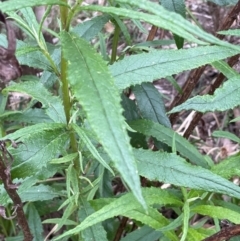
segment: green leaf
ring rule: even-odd
[[[235,122],[240,121],[240,117],[238,117],[233,119],[229,122],[232,123],[230,122]]]
[[[11,85],[3,90],[3,93],[12,92],[20,92],[31,96],[32,98],[37,100],[41,102],[43,106],[41,108],[46,109],[46,113],[54,122],[65,123],[66,123],[66,119],[64,110],[61,99],[58,97],[54,96],[44,87],[42,83],[35,81],[26,81],[28,82],[23,82],[12,85]]]
[[[185,240],[186,239],[189,226],[190,212],[189,201],[187,200],[185,200],[185,202],[183,206],[183,222],[182,231],[181,240]],[[185,188],[181,187],[182,190],[184,190],[183,193],[184,191],[186,192],[186,189],[185,190],[183,189]]]
[[[126,44],[130,46],[132,45],[131,35],[130,34],[128,29],[126,25],[118,16],[114,15],[113,14],[113,18],[116,23],[119,27],[126,41]]]
[[[75,212],[77,208],[75,204],[75,203],[70,201],[68,204],[69,205],[65,208],[67,209],[64,209],[63,215],[62,217],[57,224],[58,224],[57,228],[56,232],[57,231],[62,228],[62,226],[66,224],[69,217]],[[68,198],[67,203],[69,200]]]
[[[38,201],[39,199],[39,194],[42,190],[43,192],[43,200],[52,200],[54,197],[61,196],[61,193],[56,191],[55,190],[51,188],[46,186],[40,185],[33,187],[39,180],[45,180],[50,177],[51,177],[57,172],[57,168],[53,167],[54,166],[47,165],[47,167],[45,167],[34,173],[34,176],[31,176],[23,179],[21,178],[17,178],[13,179],[13,183],[20,184],[18,188],[18,194],[20,195],[21,199],[23,202],[32,201]],[[0,201],[1,205],[5,206],[10,203],[12,202],[2,184],[1,186],[0,184]]]
[[[72,32],[83,38],[88,41],[89,41],[95,37],[102,29],[106,23],[110,20],[110,16],[104,15],[100,16],[98,16],[88,21],[84,21],[84,22],[77,25],[72,29]]]
[[[162,237],[163,237],[163,235],[162,233],[151,228],[147,226],[143,226],[132,232],[128,234],[123,238],[119,241],[140,241],[153,240],[157,240]]]
[[[70,164],[67,169],[66,172],[66,180],[67,178],[66,187],[69,200],[70,199],[72,195],[75,199],[75,205],[79,204],[78,203],[79,189],[80,191],[79,184],[79,175],[74,167],[74,165],[72,164]]]
[[[68,77],[69,83],[76,98],[81,104],[87,115],[88,121],[99,140],[110,157],[123,178],[134,194],[139,202],[143,205],[145,203],[142,197],[139,177],[136,170],[136,165],[129,142],[129,137],[127,136],[126,127],[122,113],[122,109],[120,103],[120,96],[114,84],[111,76],[104,61],[88,43],[74,35],[64,32],[62,32],[61,37],[64,57],[68,62]]]
[[[103,159],[87,135],[84,131],[85,130],[81,128],[75,124],[72,124],[73,129],[74,129],[86,146],[89,150],[93,156],[97,160],[107,169],[114,175],[115,175],[113,171],[106,161]]]
[[[37,178],[33,177],[28,177],[24,179],[13,179],[13,183],[19,184],[20,182],[21,184],[18,188],[18,193],[20,196],[21,198],[21,193],[22,193],[28,189],[32,186],[37,182]],[[9,196],[6,191],[2,183],[0,186],[0,201],[1,205],[6,206],[10,203],[13,201],[9,198]]]
[[[225,35],[227,35],[240,36],[240,30],[238,29],[228,29],[230,30],[220,31],[219,30],[218,34]]]
[[[148,119],[161,124],[167,127],[171,127],[171,124],[167,116],[166,117],[166,112],[164,102],[162,97],[156,88],[150,83],[143,83],[142,85],[138,85],[134,86],[132,90],[133,90],[135,97],[137,101],[137,106],[139,109],[141,114],[144,119]]]
[[[148,225],[148,226],[153,228],[156,229],[156,230],[169,224],[169,220],[162,215],[157,209],[150,207],[148,207],[148,213],[145,213],[143,209],[128,210],[126,213],[123,213],[123,216],[126,216],[130,218],[131,219],[139,221],[144,224]]]
[[[202,47],[199,47],[187,49],[173,50],[160,50],[151,52],[128,56],[121,60],[109,66],[111,72],[115,79],[115,83],[118,89],[122,90],[132,85],[140,84],[143,82],[151,82],[157,79],[163,78],[171,75],[179,73],[183,71],[193,69],[209,63],[229,57],[237,54],[238,52],[229,48],[217,46],[206,46]],[[194,61],[189,61],[189,59],[194,59]]]
[[[82,223],[73,229],[66,232],[54,240],[58,240],[63,237],[77,233],[95,224],[103,221],[109,218],[120,215],[125,214],[123,215],[128,215],[128,211],[132,210],[141,209],[141,206],[136,200],[132,193],[129,193],[119,198],[114,200],[110,203],[86,218]],[[182,202],[175,196],[167,191],[156,188],[143,188],[142,191],[144,198],[146,202],[149,206],[155,204],[173,204],[178,206],[182,206]]]
[[[121,101],[124,111],[124,113],[123,113],[126,120],[129,121],[136,120],[141,118],[138,112],[138,111],[135,101],[134,101],[130,99],[123,93],[122,94],[122,103]]]
[[[175,143],[176,149],[180,154],[187,158],[193,163],[200,166],[207,168],[208,168],[208,164],[204,158],[199,152],[191,143],[181,136],[169,128],[167,128],[157,123],[151,122],[153,121],[143,120],[136,120],[138,121],[133,121],[129,123],[132,128],[137,131],[147,136],[152,136],[171,147],[173,143],[173,139],[175,139]]]
[[[225,82],[224,82],[223,86],[217,89],[213,95],[196,96],[188,100],[182,104],[173,108],[169,113],[173,113],[182,111],[183,110],[195,110],[202,113],[210,111],[210,112],[217,111],[224,111],[229,109],[233,109],[235,107],[239,105],[240,101],[240,76],[232,78],[231,78]]]
[[[48,219],[43,221],[42,223],[46,224],[49,223],[53,224],[53,223],[57,224],[62,220],[59,218],[51,218],[53,219]],[[64,224],[65,225],[72,225],[76,226],[77,224],[77,222],[67,219]]]
[[[67,5],[64,1],[56,0],[44,0],[40,2],[37,0],[30,0],[26,1],[22,0],[11,0],[11,4],[8,3],[10,2],[0,2],[0,8],[2,12],[11,11],[18,9],[27,7],[31,7],[45,5],[63,5],[67,6]]]
[[[229,179],[235,176],[240,176],[240,165],[239,167],[240,156],[238,155],[234,156],[232,156],[212,166],[211,171],[214,173],[227,179]]]
[[[208,235],[205,234],[205,235],[200,232],[197,231],[199,230],[192,228],[189,227],[188,231],[188,235],[187,236],[188,240],[195,241],[203,240],[203,239],[207,238]]]
[[[23,111],[5,111],[1,116],[0,114],[0,119],[9,121],[13,121],[19,123],[27,123],[31,124],[42,123],[49,123],[54,122],[46,115],[46,111],[42,109],[35,108],[31,108]]]
[[[185,3],[185,1],[183,0],[161,0],[160,2],[163,7],[170,11],[175,12],[179,14],[184,18],[186,18]],[[179,36],[174,34],[174,38],[178,49],[182,48],[184,43],[184,38],[180,37]]]
[[[103,227],[100,223],[98,223],[86,229],[81,232],[81,237],[82,235],[83,240],[100,241],[107,241],[106,232]],[[87,202],[83,200],[82,201],[81,203],[82,205],[79,210],[79,216],[80,222],[81,222],[90,215],[95,212],[88,202]]]
[[[24,240],[24,236],[16,236],[14,237],[9,237],[4,240],[6,241],[20,241]]]
[[[207,205],[200,205],[191,209],[192,212],[198,213],[202,215],[206,215],[214,218],[221,219],[226,219],[236,224],[240,224],[240,215],[239,213],[226,208],[221,207],[217,206]]]
[[[222,61],[218,61],[211,63],[212,66],[218,70],[229,79],[234,77],[239,74],[238,73],[238,72],[229,66],[226,62]]]
[[[174,44],[174,40],[168,40],[162,39],[160,40],[156,40],[143,42],[135,44],[134,47],[152,47],[152,48],[161,46]]]
[[[47,124],[38,124],[20,129],[17,131],[4,137],[3,139],[7,139],[14,140],[19,143],[17,148],[15,149],[11,147],[9,150],[13,156],[14,160],[12,171],[12,177],[25,177],[29,176],[34,175],[47,165],[52,159],[57,157],[64,149],[67,141],[69,137],[69,134],[66,129],[66,125],[62,124],[53,124],[49,123]]]
[[[148,208],[148,213],[146,214],[143,209],[132,210],[128,211],[124,214],[123,215],[135,220],[139,221],[144,224],[148,225],[148,226],[153,228],[157,230],[163,228],[169,224],[171,222],[161,214],[160,214],[158,210],[151,207]],[[172,231],[163,231],[164,235],[173,241],[177,241],[179,240],[176,234]]]
[[[40,184],[40,185],[30,187],[30,188],[22,192],[20,195],[22,202],[32,202],[37,201],[52,200],[52,199],[60,196],[61,194],[60,192],[53,189],[52,187],[45,185]]]
[[[30,202],[27,206],[27,213],[29,226],[32,234],[34,238],[34,241],[42,241],[43,239],[43,229],[41,221],[41,219],[35,206],[31,203]]]
[[[238,0],[207,0],[221,6],[232,5],[233,5],[237,4]]]
[[[240,213],[240,207],[237,202],[231,202],[228,200],[224,201],[220,199],[215,199],[214,201],[214,205],[216,206],[220,206],[234,211]]]
[[[110,57],[108,56],[107,49],[107,45],[105,40],[106,36],[102,33],[98,33],[99,43],[99,48],[100,48],[99,52],[100,52],[102,56],[105,61],[110,62]]]
[[[30,49],[29,46],[23,46],[25,47],[20,47],[16,55],[20,64],[23,65],[27,65],[27,66],[39,69],[46,70],[51,70],[51,67],[49,62],[45,56],[43,54],[39,48],[30,46]]]
[[[145,21],[155,26],[172,31],[174,33],[190,41],[190,42],[194,42],[200,44],[206,44],[206,42],[230,47],[239,51],[239,47],[220,40],[217,38],[209,34],[204,31],[183,18],[178,14],[168,11],[158,4],[143,0],[119,0],[116,2],[122,3],[131,4],[144,10],[152,14],[149,14],[137,11],[121,8],[110,7],[94,6],[96,5],[82,6],[79,8],[82,10],[87,10],[98,11],[106,13],[113,14],[133,19],[137,19]],[[205,42],[198,39],[194,36],[197,36],[206,41]]]
[[[238,198],[240,197],[240,187],[208,170],[201,167],[194,166],[188,163],[182,158],[173,153],[154,152],[149,150],[139,150],[141,149],[133,151],[137,160],[138,168],[140,175],[145,177],[150,180],[173,184],[177,186],[193,188],[194,189],[225,194]]]
[[[170,11],[175,12],[179,14],[183,17],[185,18],[186,16],[185,6],[185,2],[182,0],[161,0],[159,1],[163,7]]]
[[[34,35],[34,37],[38,42],[39,46],[41,43],[41,45],[46,46],[45,38],[44,37],[42,31],[39,30],[40,26],[36,18],[36,16],[34,12],[32,7],[28,7],[20,10],[22,18],[24,19],[24,21],[29,27]]]
[[[158,230],[162,232],[168,231],[171,230],[175,230],[181,226],[183,222],[183,214],[179,215],[181,216],[177,216],[179,217],[173,220],[171,220],[171,222],[167,225],[166,226],[159,229]]]
[[[166,80],[167,80],[171,83],[176,90],[181,94],[183,93],[181,88],[174,77],[170,76],[168,76],[164,78],[166,78]]]
[[[78,157],[78,153],[73,153],[66,155],[60,158],[52,159],[51,162],[53,164],[57,164],[64,163],[72,161],[77,157]]]
[[[240,143],[240,138],[238,137],[234,134],[227,131],[214,131],[212,134],[213,138],[214,137],[226,138],[238,143]]]

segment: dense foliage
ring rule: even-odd
[[[52,0],[11,0],[0,3],[0,9],[24,32],[24,40],[17,40],[16,56],[20,64],[37,69],[39,74],[23,75],[19,81],[7,83],[0,96],[1,154],[0,162],[2,183],[0,191],[0,232],[7,241],[28,240],[49,240],[146,241],[163,240],[176,241],[181,240],[198,241],[210,237],[208,240],[215,240],[213,234],[221,230],[221,220],[229,220],[231,230],[225,229],[225,238],[230,238],[240,233],[236,231],[240,222],[240,187],[232,182],[232,178],[240,175],[239,154],[226,158],[217,165],[211,158],[200,153],[196,145],[188,140],[188,135],[182,136],[172,129],[172,125],[178,121],[178,112],[185,110],[197,110],[196,119],[190,123],[190,129],[194,129],[202,113],[231,110],[240,104],[240,75],[232,68],[234,59],[240,52],[240,46],[222,40],[225,35],[240,35],[239,30],[228,30],[240,10],[240,4],[235,1],[212,1],[216,4],[227,5],[235,4],[223,22],[223,28],[215,36],[205,31],[186,16],[186,8],[184,0],[178,0],[154,2],[145,0],[108,0],[105,6],[94,4],[86,4],[82,1]],[[155,40],[150,37],[147,42],[135,44],[134,39],[129,32],[124,20],[128,20],[143,32],[145,23],[167,30],[173,35],[171,40]],[[219,76],[208,93],[190,98],[191,93],[207,64],[219,70]],[[166,112],[163,98],[152,82],[161,78],[167,78],[179,92],[178,96],[170,111]],[[53,8],[59,9],[58,30],[44,29],[44,21]],[[191,70],[190,75],[195,77],[181,89],[173,76],[187,70]],[[75,26],[75,17],[82,13],[91,13],[95,10],[101,14]],[[23,102],[16,108],[9,108],[9,98],[17,93],[22,96]],[[32,7],[45,5],[47,10],[38,24]],[[240,144],[240,139],[233,133],[219,131],[214,133],[215,137],[226,137]],[[44,40],[43,30],[55,37],[58,42],[52,45]],[[114,31],[111,37],[104,30],[105,24],[110,22],[114,25]],[[0,34],[0,45],[6,47],[8,42],[5,34]],[[118,48],[123,38],[128,48],[119,53]],[[169,49],[158,48],[163,45],[172,45],[177,44]],[[111,45],[110,55],[106,42],[107,37]],[[169,184],[166,189],[161,188],[164,184]],[[134,94],[134,98],[129,98],[130,94]],[[228,62],[223,60],[229,58]]]

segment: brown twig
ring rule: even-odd
[[[127,223],[128,219],[129,218],[123,217],[117,231],[113,241],[119,241],[121,239],[122,235]]]
[[[0,143],[1,156],[0,154],[0,178],[2,181],[5,189],[7,193],[13,202],[14,210],[14,214],[16,214],[17,219],[18,223],[21,228],[23,232],[24,237],[24,241],[32,241],[33,239],[26,217],[23,210],[23,204],[17,192],[18,186],[18,184],[14,184],[12,181],[11,176],[10,169],[12,162],[12,157],[8,152],[6,148],[5,143],[6,142],[2,141]]]
[[[201,76],[205,69],[205,66],[203,66],[199,68],[191,71],[187,80],[182,88],[182,94],[178,94],[175,98],[171,104],[169,109],[172,109],[173,107],[178,105],[182,103],[189,98],[194,88],[198,82]],[[174,113],[169,116],[172,126],[176,121],[179,114],[180,113]]]
[[[239,224],[234,226],[223,228],[222,230],[215,234],[201,241],[220,241],[227,240],[235,236],[240,235],[240,226]]]
[[[183,87],[183,93],[182,95],[178,94],[173,101],[170,106],[170,109],[184,102],[188,99],[192,92],[192,91],[198,82],[201,76],[205,69],[205,66],[204,66],[197,69],[191,71],[188,79],[185,83]],[[237,15],[240,11],[240,0],[229,13],[223,22],[223,23],[218,31],[228,29],[236,19]],[[179,114],[175,113],[170,115],[170,120],[173,125],[176,121]],[[217,35],[219,34],[215,35],[220,39],[222,39],[225,37],[222,35]],[[219,87],[222,82],[219,84],[215,82]],[[215,89],[213,89],[214,93]]]
[[[158,27],[154,26],[152,26],[148,36],[147,39],[147,41],[152,41],[154,38],[156,34]]]

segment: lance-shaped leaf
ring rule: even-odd
[[[232,5],[233,5],[237,4],[238,0],[209,0],[209,1],[221,6]]]
[[[49,62],[45,56],[44,56],[39,47],[28,45],[30,44],[24,44],[18,41],[19,45],[18,43],[19,49],[18,47],[16,55],[18,59],[18,60],[21,65],[25,65],[36,68],[44,70],[51,70],[51,66],[50,66]]]
[[[97,35],[102,29],[106,23],[110,20],[110,16],[105,15],[101,15],[91,19],[92,20],[86,21],[75,26],[72,30],[72,32],[76,33],[79,36],[83,38],[88,41],[89,41]]]
[[[173,108],[169,113],[173,113],[182,111],[183,110],[195,110],[202,113],[210,111],[212,112],[215,111],[224,111],[230,109],[232,109],[240,104],[240,75],[237,75],[237,76],[230,79],[225,82],[222,87],[217,89],[213,95],[196,96],[188,100],[182,104],[178,106]]]
[[[41,184],[36,186],[31,187],[20,194],[20,195],[22,202],[30,202],[48,200],[53,200],[53,198],[63,195],[62,194],[60,191],[55,190],[51,187],[46,185]],[[40,194],[42,195],[39,195]]]
[[[170,11],[171,11],[175,12],[179,14],[184,18],[186,18],[186,17],[185,0],[161,0],[160,2],[163,7]],[[184,43],[184,38],[183,38],[179,36],[174,34],[174,38],[178,49],[182,48]]]
[[[28,95],[41,102],[43,106],[41,108],[46,109],[46,113],[53,121],[61,123],[66,123],[66,119],[61,99],[58,97],[54,96],[45,88],[43,84],[38,81],[26,81],[28,82],[23,82],[12,85],[11,85],[3,90],[3,93],[10,92],[20,92]]]
[[[173,184],[177,186],[189,187],[190,188],[225,194],[238,198],[240,198],[240,187],[225,179],[215,174],[208,170],[201,167],[194,166],[188,163],[182,158],[173,153],[155,152],[148,150],[144,150],[140,149],[134,151],[135,156],[137,160],[139,173],[143,176],[150,180]]]
[[[139,54],[126,57],[110,66],[109,67],[110,70],[115,79],[115,83],[117,87],[121,90],[126,88],[132,85],[140,84],[143,82],[151,82],[157,79],[162,78],[188,70],[219,60],[235,55],[239,52],[229,48],[217,46],[206,46],[204,47],[199,47],[188,49],[173,50],[169,50],[151,51],[153,52]],[[189,59],[193,59],[195,61],[189,61]]]
[[[100,241],[107,241],[106,232],[103,227],[100,223],[94,225],[93,226],[86,229],[81,232],[81,237],[82,235],[83,240]],[[79,218],[81,222],[93,213],[94,213],[94,210],[86,200],[82,200],[81,203],[81,207],[79,210]]]
[[[187,158],[193,163],[197,165],[199,165],[203,167],[208,168],[208,164],[204,158],[199,152],[191,143],[181,136],[169,128],[167,128],[157,123],[147,120],[136,120],[138,121],[134,121],[130,122],[130,126],[135,130],[147,136],[151,136],[164,143],[171,147],[173,144],[173,140],[177,151],[182,155]]]
[[[31,7],[45,5],[63,5],[67,6],[67,5],[64,1],[58,0],[45,0],[41,1],[37,0],[30,0],[26,1],[22,0],[11,0],[11,4],[8,3],[10,2],[0,2],[0,8],[2,12],[11,11],[18,9],[27,7]]]
[[[140,182],[131,148],[126,130],[126,126],[122,114],[122,109],[120,103],[120,97],[106,64],[99,54],[84,40],[79,38],[75,35],[71,35],[66,32],[62,32],[61,37],[64,57],[68,62],[68,80],[75,97],[81,104],[87,115],[88,121],[99,139],[104,148],[109,155],[125,181],[129,186],[135,196],[142,205],[144,205],[144,201],[141,193]]]
[[[142,85],[138,85],[134,86],[132,90],[133,90],[135,97],[137,101],[137,105],[143,118],[148,119],[161,124],[167,127],[171,127],[171,124],[167,116],[166,117],[166,112],[164,102],[162,97],[158,91],[154,86],[153,84],[149,83],[143,83]]]
[[[164,228],[163,229],[170,224],[170,221],[161,214],[159,212],[157,209],[150,207],[148,209],[148,214],[144,213],[142,209],[132,210],[128,211],[124,214],[123,215],[135,220],[139,221],[144,224],[146,224],[150,227],[154,228],[154,229],[158,230]],[[177,241],[179,240],[175,232],[171,231],[163,231],[166,237],[173,241]]]
[[[54,122],[47,115],[45,110],[36,108],[31,108],[21,111],[5,111],[0,117],[1,120],[7,119],[9,121],[13,121],[16,123],[25,123],[34,124],[39,123]]]
[[[47,166],[47,163],[58,156],[62,151],[69,137],[69,134],[65,127],[66,127],[66,124],[49,123],[47,124],[38,124],[20,129],[17,131],[4,137],[5,140],[9,139],[14,140],[19,143],[17,148],[9,148],[14,160],[12,171],[12,177],[25,177],[29,176],[34,175],[39,172],[42,168]]]
[[[98,11],[112,14],[122,16],[128,18],[142,20],[152,24],[158,27],[163,28],[169,30],[178,35],[190,41],[190,42],[194,42],[200,44],[206,44],[206,42],[223,46],[227,46],[231,48],[235,49],[239,51],[239,46],[233,45],[226,42],[222,41],[210,34],[209,34],[198,27],[192,24],[188,21],[178,14],[174,12],[170,12],[165,9],[157,3],[152,3],[151,1],[141,0],[117,0],[117,2],[126,4],[130,4],[140,8],[147,12],[150,12],[150,14],[128,9],[112,7],[105,7],[93,5],[79,7],[83,10],[87,10]],[[204,41],[198,39],[196,36],[204,40]]]
[[[240,157],[237,155],[235,156],[231,156],[228,158],[220,162],[213,166],[212,165],[211,171],[218,175],[219,175],[227,179],[229,179],[235,176],[240,176],[240,170],[239,161]]]
[[[212,134],[213,137],[216,137],[229,139],[240,144],[240,138],[236,135],[227,131],[214,131]]]
[[[220,219],[227,219],[231,222],[238,224],[240,224],[240,213],[227,208],[217,206],[205,205],[199,205],[201,206],[197,206],[191,209],[191,211],[204,215]]]
[[[81,128],[75,124],[72,125],[73,128],[79,136],[94,157],[106,168],[114,175],[115,175],[113,171],[106,161],[103,159],[95,147],[92,143],[91,141],[85,132],[84,129]]]
[[[54,188],[48,186],[42,185],[32,186],[35,184],[40,180],[45,180],[48,178],[53,176],[59,169],[54,166],[46,165],[48,166],[41,169],[41,167],[38,172],[35,172],[32,176],[24,178],[17,178],[13,180],[13,183],[20,184],[18,183],[22,184],[18,187],[18,194],[19,194],[22,201],[23,202],[32,202],[42,200],[51,200],[56,197],[58,196],[62,196],[62,195],[61,191],[57,191],[53,189]],[[9,196],[1,183],[0,188],[0,201],[1,205],[5,206],[10,203],[12,202]],[[39,196],[39,193],[41,193],[41,196]]]
[[[211,65],[222,73],[225,77],[229,79],[236,76],[238,73],[238,72],[229,66],[225,61],[221,60],[219,61],[218,61],[211,63]]]
[[[79,225],[73,229],[66,232],[54,240],[58,240],[63,237],[74,234],[78,233],[83,230],[93,225],[103,221],[109,218],[120,215],[128,216],[128,211],[135,210],[140,210],[144,211],[141,206],[136,200],[132,194],[133,193],[128,193],[117,199],[110,200],[111,202],[89,216]],[[162,190],[158,188],[152,188],[144,188],[142,191],[147,204],[150,206],[154,204],[171,204],[175,206],[181,206],[182,204],[178,197],[170,193],[166,190]],[[141,220],[141,214],[139,214],[139,220]],[[94,206],[94,200],[93,203]]]
[[[158,240],[163,237],[163,233],[162,233],[151,228],[146,225],[141,227],[140,227],[134,231],[130,233],[128,233],[125,237],[120,240],[122,241],[139,241],[154,240]]]
[[[40,216],[36,208],[33,203],[29,203],[29,205],[27,207],[27,214],[29,226],[32,234],[33,234],[34,238],[35,241],[42,241],[43,239],[43,227],[42,225]]]

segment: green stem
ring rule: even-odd
[[[60,10],[61,24],[61,30],[65,30],[68,31],[69,29],[69,25],[67,25],[68,13],[68,8],[65,6],[60,6]],[[66,0],[63,1],[67,3],[65,4],[68,4],[68,1]]]
[[[188,227],[189,229],[189,223],[190,211],[189,202],[187,198],[188,198],[187,196],[187,192],[186,188],[182,187],[181,186],[182,193],[184,197],[183,215],[183,220],[182,235],[180,241],[185,241],[187,237]]]
[[[115,28],[113,40],[112,51],[111,60],[111,64],[112,64],[116,61],[117,53],[118,42],[119,40],[120,28],[116,22],[115,24]]]
[[[69,26],[70,26],[70,24],[72,20],[72,19],[79,10],[81,7],[78,6],[81,6],[83,0],[78,0],[76,3],[71,9],[68,13],[68,17],[66,25]]]
[[[61,77],[62,89],[63,101],[64,109],[66,117],[67,123],[69,123],[70,119],[71,104],[69,92],[67,76],[67,61],[63,56],[63,51],[61,54]],[[61,21],[62,29],[68,31],[68,27],[66,23],[67,23],[68,9],[67,7],[60,7],[61,17]],[[78,148],[76,138],[74,132],[70,132],[70,142],[71,148],[73,152],[77,152],[78,150]],[[78,161],[77,158],[74,162],[74,163],[77,173],[80,173],[80,166]],[[67,3],[67,0],[64,1]]]
[[[57,76],[58,76],[59,78],[60,74],[56,65],[55,64],[48,51],[44,49],[42,49],[43,54],[44,54],[50,63],[51,67],[52,67],[53,71],[56,75]]]
[[[3,218],[0,218],[0,222],[1,230],[2,234],[6,237],[9,235],[5,226],[4,221],[3,223]]]
[[[70,100],[68,84],[67,77],[67,62],[63,57],[63,53],[61,53],[62,57],[61,58],[61,75],[62,89],[63,101],[64,109],[66,117],[67,123],[69,123],[70,117],[71,102]]]
[[[67,76],[67,61],[63,58],[63,54],[62,52],[61,63],[61,76],[62,88],[63,102],[66,118],[68,124],[70,119],[71,103],[69,93],[68,83]],[[71,148],[73,152],[77,152],[78,151],[77,142],[75,136],[73,132],[71,132],[70,135],[70,140]],[[77,171],[80,172],[80,166],[78,161],[74,161],[76,162],[74,163]]]

